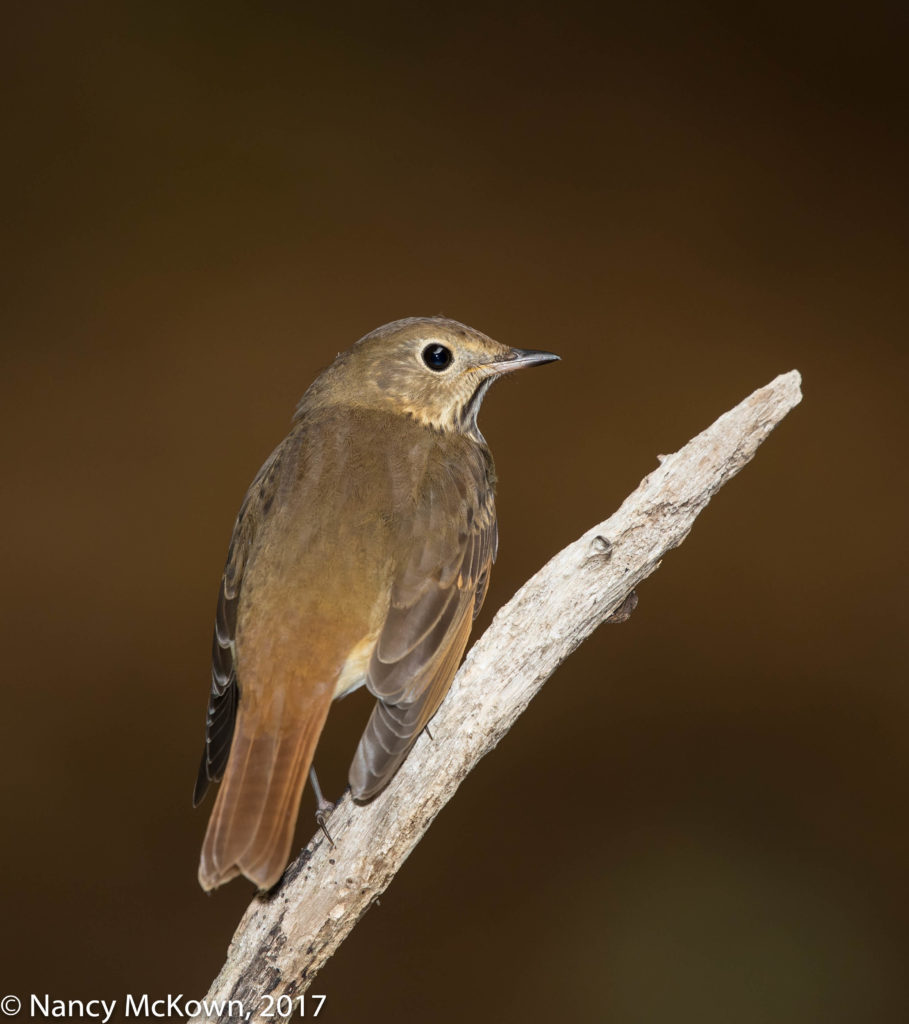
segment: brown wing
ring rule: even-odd
[[[388,782],[447,693],[462,656],[474,618],[486,594],[490,566],[496,555],[497,537],[491,461],[486,451],[476,446],[467,460],[459,461],[459,469],[447,468],[442,478],[424,489],[424,498],[415,515],[408,547],[409,553],[393,584],[390,607],[367,670],[366,687],[379,699],[362,736],[348,775],[354,798],[365,801],[380,791]]]
[[[205,744],[193,796],[193,805],[197,806],[204,796],[210,782],[221,781],[231,749],[236,719],[239,693],[235,662],[235,643],[238,607],[243,577],[249,552],[259,524],[270,508],[276,487],[280,446],[263,465],[246,494],[235,523],[219,591],[212,648],[212,680],[206,721]]]

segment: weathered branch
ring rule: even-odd
[[[634,603],[633,589],[658,567],[664,554],[681,543],[712,496],[753,457],[764,438],[801,398],[799,373],[792,370],[757,391],[674,454],[664,458],[614,514],[556,555],[498,612],[488,630],[471,649],[432,725],[433,739],[422,735],[388,788],[371,803],[359,807],[346,794],[329,818],[335,848],[317,834],[271,894],[256,896],[244,916],[230,945],[227,961],[205,1001],[237,1000],[256,1022],[264,1010],[281,1008],[264,997],[299,996],[375,899],[382,893],[435,817],[476,763],[500,741],[549,676],[602,621],[627,616]],[[213,1012],[195,1017],[195,1022],[238,1020],[236,1002],[232,1012]]]

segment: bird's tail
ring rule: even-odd
[[[199,881],[203,889],[210,891],[242,873],[261,889],[268,889],[278,881],[288,861],[301,797],[317,743],[327,715],[329,702],[304,721],[290,721],[271,716],[267,723],[259,716],[244,709],[241,701],[228,764],[207,829],[199,867]]]

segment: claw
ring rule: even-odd
[[[317,810],[315,814],[315,819],[319,827],[332,847],[336,847],[334,841],[328,830],[326,823],[326,814],[330,814],[334,809],[336,805],[324,797],[318,782],[314,767],[310,767],[310,779],[317,801]]]

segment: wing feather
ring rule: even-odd
[[[211,781],[218,782],[223,776],[233,741],[239,695],[235,659],[235,643],[238,608],[243,577],[250,550],[260,523],[270,508],[275,495],[278,479],[277,468],[283,445],[278,447],[261,468],[245,496],[235,523],[219,591],[212,648],[211,688],[206,719],[205,744],[193,796],[193,806],[199,805]]]
[[[386,785],[447,693],[466,645],[473,620],[485,596],[489,572],[497,547],[492,465],[486,449],[475,445],[467,458],[457,461],[458,468],[446,467],[444,479],[424,488],[425,498],[415,513],[408,556],[399,570],[392,589],[390,607],[367,669],[366,686],[378,699],[351,766],[349,780],[356,799],[367,800]]]

